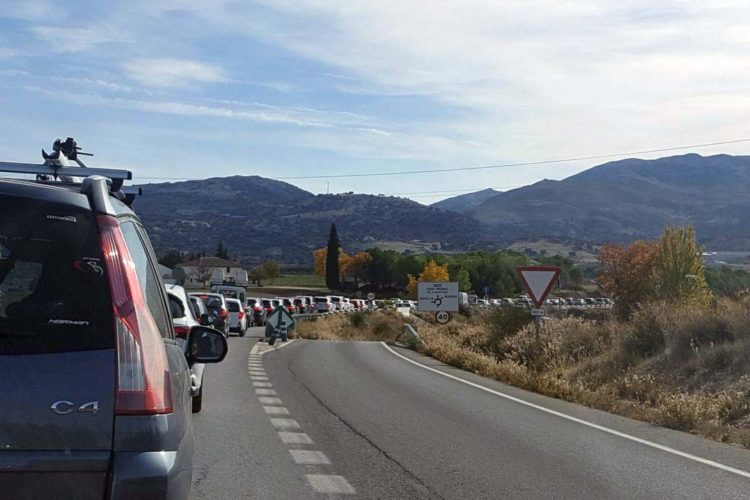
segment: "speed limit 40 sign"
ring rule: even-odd
[[[451,316],[449,312],[445,311],[437,311],[435,314],[435,319],[437,323],[442,324],[446,324],[451,320]]]

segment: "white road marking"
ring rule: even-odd
[[[255,355],[257,355],[259,348],[259,342],[256,342],[252,349],[251,348],[250,355],[251,357]]]
[[[287,408],[280,406],[263,406],[264,410],[266,414],[273,415],[289,415],[289,411]]]
[[[260,397],[258,398],[261,403],[265,405],[280,405],[282,404],[282,400],[280,398],[276,397]]]
[[[258,388],[256,388],[255,391],[257,395],[262,395],[273,396],[277,395],[276,391],[272,389]]]
[[[303,465],[330,465],[330,460],[322,452],[318,451],[306,450],[290,449],[289,451],[295,463]]]
[[[272,387],[272,385],[270,382],[254,381],[253,380],[252,385],[255,387]]]
[[[276,429],[291,430],[297,430],[301,428],[297,421],[293,419],[287,418],[270,418],[271,423]]]
[[[248,366],[257,367],[261,367],[264,365],[260,362],[253,361],[249,361],[248,364]]]
[[[264,370],[252,369],[248,369],[248,372],[252,375],[254,375],[265,376],[266,374]]]
[[[349,484],[343,476],[337,475],[311,474],[307,474],[306,477],[310,485],[315,492],[323,494],[355,494],[356,492],[354,488]]]
[[[380,342],[387,350],[396,356],[414,365],[489,393],[561,418],[613,435],[656,449],[712,467],[732,473],[743,477],[750,478],[750,472],[732,467],[660,444],[600,425],[547,408],[501,392],[493,390],[483,386],[463,379],[417,362],[391,349],[385,342]]]
[[[284,444],[313,444],[312,440],[306,433],[286,432],[281,431],[277,433]]]
[[[264,376],[250,376],[250,379],[254,381],[267,381],[269,380],[268,377]]]
[[[285,342],[287,343],[282,343],[276,347],[271,347],[265,350],[259,352],[261,357],[269,352],[277,350],[287,346],[290,345],[298,339],[292,339]]]

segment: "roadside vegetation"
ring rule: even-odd
[[[434,323],[430,314],[418,313],[411,319],[423,342],[414,346],[419,351],[451,365],[531,391],[750,448],[750,297],[743,294],[715,297],[708,286],[699,248],[691,228],[667,230],[658,242],[637,242],[628,247],[610,246],[603,249],[600,283],[616,300],[615,311],[594,310],[572,315],[563,309],[544,321],[537,343],[531,316],[524,308],[470,309],[455,315],[453,321],[443,327]],[[380,311],[368,314],[333,317],[300,325],[298,335],[307,338],[381,340],[400,340],[406,318],[392,311]]]

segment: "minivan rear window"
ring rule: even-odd
[[[110,348],[114,347],[112,308],[100,241],[93,214],[77,208],[36,200],[0,195],[0,354],[35,354]]]
[[[239,312],[240,308],[239,304],[233,301],[229,301],[228,304],[228,308],[229,312]]]

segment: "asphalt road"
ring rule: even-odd
[[[750,452],[744,450],[521,391],[447,366],[411,352],[394,348],[395,354],[379,343],[296,341],[259,356],[250,356],[255,339],[232,337],[227,360],[207,369],[204,409],[195,419],[197,449],[193,494],[197,498],[318,498],[348,496],[377,498],[749,498]],[[448,377],[412,363],[424,364]]]

